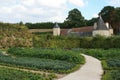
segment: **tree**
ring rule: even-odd
[[[88,26],[93,26],[96,21],[97,23],[98,18],[93,18],[89,20],[86,20],[87,27]]]
[[[114,16],[113,21],[115,23],[113,23],[115,27],[114,26],[116,34],[120,34],[120,8],[116,8],[114,12],[113,18]]]
[[[113,28],[114,29],[114,33],[117,34],[119,34],[120,32],[120,8],[115,8],[111,6],[107,6],[103,8],[99,14],[104,18],[102,19],[106,22],[109,22]]]
[[[21,22],[20,20],[19,25],[24,25],[22,21]]]
[[[112,15],[113,15],[115,8],[111,6],[106,6],[101,10],[102,11],[98,14],[102,16],[105,22],[107,22],[111,23],[113,19]]]
[[[68,28],[77,27],[85,26],[86,25],[85,20],[81,13],[78,9],[74,9],[70,11],[69,12],[68,16],[64,22]]]

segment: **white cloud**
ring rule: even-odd
[[[35,4],[35,0],[23,0],[23,2],[22,3],[27,6],[30,6]]]
[[[6,7],[2,7],[0,11],[0,13],[6,12],[4,13],[12,13],[12,10],[10,8]]]
[[[49,0],[51,1],[45,0],[38,0],[38,3],[44,6],[46,6],[56,8],[64,7],[66,5],[66,1],[68,0],[56,0],[58,1],[54,0]]]
[[[120,0],[107,0],[110,5],[120,7]]]
[[[80,7],[83,7],[85,4],[83,0],[69,0],[69,2]]]
[[[93,14],[93,17],[96,18],[98,17],[98,14]]]
[[[1,10],[0,8],[0,21],[11,22],[17,22],[21,21],[28,22],[40,22],[44,21],[44,22],[46,21],[61,22],[65,20],[66,16],[67,15],[65,11],[67,11],[68,6],[68,2],[74,5],[75,6],[81,7],[85,5],[86,4],[82,1],[84,0],[0,0],[1,1],[0,6]]]

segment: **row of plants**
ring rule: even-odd
[[[48,75],[44,74],[39,74],[27,72],[18,70],[12,69],[1,67],[0,68],[0,80],[54,80],[52,79],[56,77],[51,74]]]
[[[50,48],[52,49],[46,48],[25,48],[17,47],[19,48],[16,47],[8,49],[8,54],[11,54],[17,56],[22,56],[31,57],[42,58],[46,59],[59,60],[70,62],[78,64],[84,63],[84,58],[81,56],[79,50],[78,52],[76,51],[65,49],[54,49]]]
[[[102,62],[103,67],[104,71],[104,74],[102,80],[120,80],[120,49],[119,48],[117,49],[86,49],[82,50],[82,52],[95,57],[101,60]]]
[[[72,63],[69,62],[57,60],[47,59],[34,58],[30,57],[21,57],[9,56],[11,55],[7,56],[2,54],[0,54],[0,64],[3,65],[11,66],[24,68],[33,69],[47,71],[51,72],[64,73],[68,73],[72,71],[72,69],[76,67],[76,64],[71,62]]]

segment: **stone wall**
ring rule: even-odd
[[[111,36],[111,33],[109,31],[103,30],[94,30],[93,32],[93,36],[99,35],[109,37],[107,36]]]
[[[112,36],[113,34],[113,29],[109,29],[109,31],[111,34]]]

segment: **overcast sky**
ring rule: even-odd
[[[80,10],[82,14],[85,18],[86,19],[91,19],[92,17],[96,17],[97,15],[104,6],[108,6],[109,5],[117,7],[120,7],[120,0],[0,0],[0,22],[7,22],[14,23],[22,21],[25,22],[33,22],[31,23],[40,22],[49,22],[47,21],[54,22],[63,22],[66,18],[68,16],[68,12],[72,9],[76,8]]]

